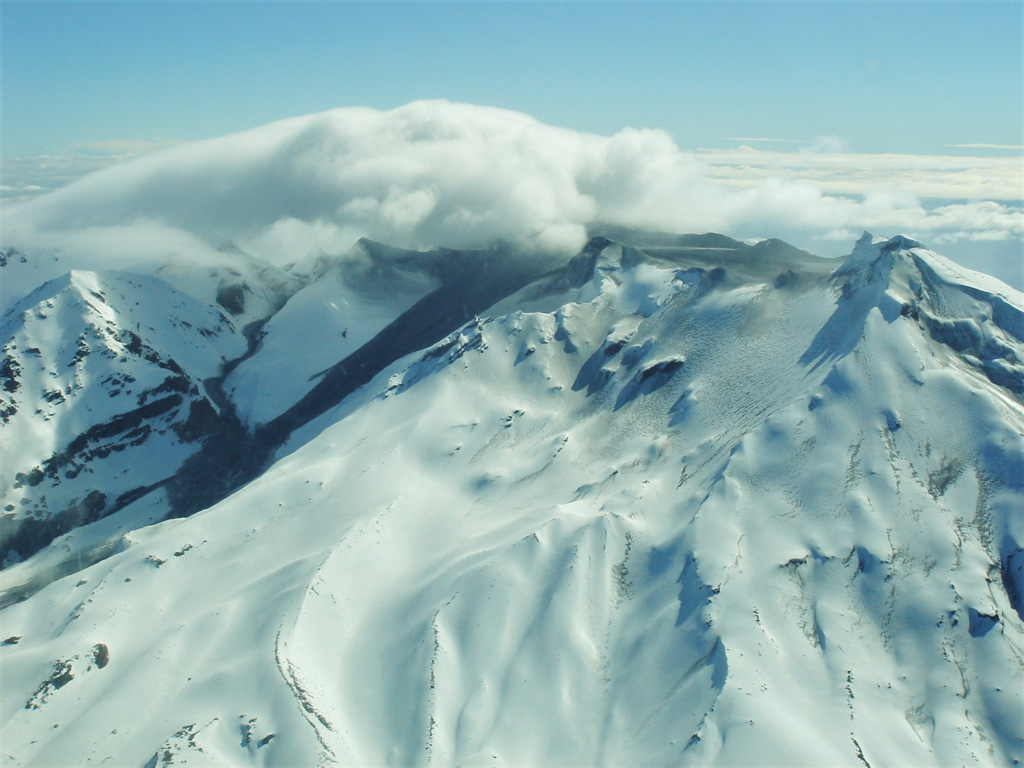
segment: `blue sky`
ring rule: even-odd
[[[720,227],[732,236],[780,236],[819,254],[841,255],[863,228],[921,237],[952,257],[1024,287],[1024,3],[977,0],[906,2],[440,2],[52,2],[0,0],[2,35],[0,197],[7,204],[39,198],[85,174],[168,144],[220,137],[283,119],[353,105],[388,111],[424,98],[499,107],[530,115],[545,124],[610,137],[629,127],[667,131],[678,151],[653,140],[653,154],[637,156],[679,193],[696,201],[720,200],[720,207],[689,227]],[[520,158],[528,164],[547,152],[541,141]],[[426,112],[450,117],[461,113],[433,105]],[[657,165],[699,168],[691,177]],[[395,144],[396,157],[412,149]]]
[[[520,110],[550,124],[609,135],[625,126],[664,128],[684,148],[733,146],[732,138],[769,138],[811,141],[822,134],[841,137],[854,152],[964,154],[957,144],[1022,144],[1022,4],[989,2],[607,3],[570,2],[404,3],[56,3],[3,1],[3,153],[5,158],[56,152],[80,143],[112,140],[201,139],[248,128],[277,119],[351,104],[389,109],[415,99],[435,97]]]

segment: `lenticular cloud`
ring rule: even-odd
[[[342,249],[362,235],[405,246],[473,247],[504,239],[537,250],[573,250],[585,240],[585,224],[613,211],[642,212],[667,193],[681,193],[698,175],[697,163],[683,155],[664,132],[627,130],[609,138],[550,127],[517,112],[440,102],[418,102],[387,112],[352,107],[283,121],[240,134],[179,146],[101,171],[15,210],[17,224],[36,235],[95,229],[110,237],[118,227],[139,248],[151,233],[165,246],[176,229],[214,245],[229,239],[274,260],[292,260],[311,248]]]
[[[200,257],[228,241],[280,264],[320,251],[342,252],[363,236],[401,246],[471,248],[504,241],[533,252],[572,252],[584,243],[588,224],[600,222],[674,231],[726,231],[740,236],[769,225],[772,232],[824,233],[849,228],[888,228],[896,218],[925,232],[949,228],[971,237],[973,224],[990,235],[994,221],[1008,238],[1024,233],[1024,213],[996,203],[966,204],[926,212],[911,194],[879,207],[876,200],[826,195],[812,184],[777,176],[741,190],[708,178],[696,156],[680,151],[668,134],[659,130],[626,129],[608,138],[554,127],[513,111],[436,101],[419,101],[391,111],[347,108],[286,120],[223,138],[174,146],[94,173],[52,193],[8,207],[3,245],[56,248],[78,253],[140,259],[184,255]]]

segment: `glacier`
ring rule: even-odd
[[[58,276],[57,255],[3,252],[7,286],[0,388],[3,512],[0,518],[0,743],[6,764],[485,766],[710,765],[1011,766],[1024,758],[1024,295],[993,278],[961,268],[912,238],[862,236],[846,260],[820,259],[774,239],[748,245],[720,235],[672,235],[596,226],[582,251],[560,261],[518,260],[508,247],[420,252],[363,240],[348,254],[282,268],[228,248],[232,266],[191,271],[155,263],[144,273],[81,269]]]

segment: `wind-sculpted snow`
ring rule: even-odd
[[[377,765],[1006,765],[1024,759],[1024,484],[1024,404],[1021,393],[988,370],[1020,367],[1020,295],[1000,284],[974,281],[915,242],[866,237],[845,267],[794,257],[761,269],[727,242],[717,256],[693,244],[631,245],[596,239],[565,271],[541,277],[424,349],[405,354],[340,402],[322,401],[273,466],[225,500],[195,515],[127,532],[114,554],[1,611],[2,745],[11,764]],[[32,559],[0,574],[6,583],[32,574]],[[934,331],[967,322],[978,333]]]

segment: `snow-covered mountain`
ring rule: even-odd
[[[3,444],[0,595],[0,747],[10,765],[784,765],[1008,765],[1024,760],[1024,295],[991,278],[964,270],[909,238],[861,238],[846,261],[821,260],[776,240],[749,245],[718,235],[670,236],[603,226],[573,258],[553,262],[509,249],[415,252],[362,240],[350,254],[273,269],[233,249],[234,275],[152,268],[146,273],[43,270],[6,294],[0,437]],[[6,251],[0,270],[28,270],[34,257]]]

